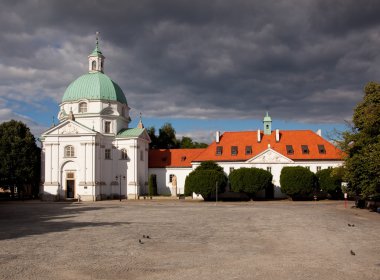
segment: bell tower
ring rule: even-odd
[[[100,72],[104,73],[104,60],[105,58],[99,48],[99,32],[96,32],[96,46],[92,53],[88,56],[89,64],[89,72],[92,73],[96,72]]]
[[[272,121],[270,116],[269,115],[267,111],[266,114],[266,115],[263,120],[264,128],[264,135],[271,135],[271,127]]]

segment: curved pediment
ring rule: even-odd
[[[114,110],[110,107],[108,107],[104,109],[99,113],[102,115],[112,115],[114,114]]]

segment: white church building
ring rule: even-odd
[[[43,187],[41,195],[45,200],[65,200],[76,199],[93,201],[110,198],[137,198],[140,191],[147,189],[148,173],[148,152],[150,139],[141,121],[136,128],[129,128],[130,119],[127,101],[122,89],[104,73],[104,62],[105,58],[99,48],[97,39],[95,50],[88,56],[89,67],[88,72],[78,78],[69,85],[63,96],[58,115],[59,124],[47,130],[41,135],[42,149],[42,177]]]
[[[267,198],[280,198],[285,196],[281,191],[279,180],[281,169],[285,166],[304,166],[315,172],[322,169],[339,166],[343,163],[342,152],[329,142],[321,137],[321,133],[308,130],[272,130],[272,119],[267,113],[263,121],[263,130],[216,133],[215,140],[206,149],[183,149],[149,150],[150,138],[140,119],[136,128],[130,128],[129,106],[121,88],[104,73],[104,62],[105,58],[99,48],[97,39],[95,50],[88,56],[88,72],[71,83],[66,90],[60,103],[58,116],[59,124],[52,127],[41,135],[42,151],[42,178],[41,197],[45,200],[70,200],[93,201],[107,199],[136,199],[147,193],[149,175],[155,174],[159,194],[177,196],[184,193],[184,187],[186,176],[204,161],[212,160],[222,166],[227,176],[232,170],[242,167],[257,167],[273,172],[273,188],[265,190],[261,195]]]

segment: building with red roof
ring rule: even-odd
[[[243,167],[256,167],[270,171],[273,175],[274,190],[267,190],[261,194],[269,198],[279,198],[285,196],[281,191],[279,180],[282,168],[286,166],[304,166],[314,172],[324,169],[339,166],[343,163],[343,152],[322,137],[320,131],[316,132],[309,130],[271,130],[272,121],[268,113],[263,120],[264,130],[250,131],[225,132],[221,134],[217,131],[215,139],[206,149],[183,149],[149,150],[149,174],[156,174],[159,192],[175,195],[183,193],[186,176],[202,162],[212,160],[222,166],[227,176],[232,170]]]

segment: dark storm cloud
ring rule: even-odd
[[[130,105],[148,116],[204,118],[261,118],[264,110],[270,110],[277,118],[310,122],[340,122],[350,117],[354,105],[361,99],[363,86],[369,81],[380,78],[379,64],[380,28],[380,3],[376,1],[165,1],[31,1],[3,1],[0,10],[0,50],[2,58],[0,62],[0,98],[7,98],[10,91],[18,91],[21,98],[40,103],[46,98],[51,98],[59,102],[67,85],[79,75],[86,71],[86,57],[93,47],[95,31],[101,31],[101,48],[106,57],[106,73],[122,86]]]

